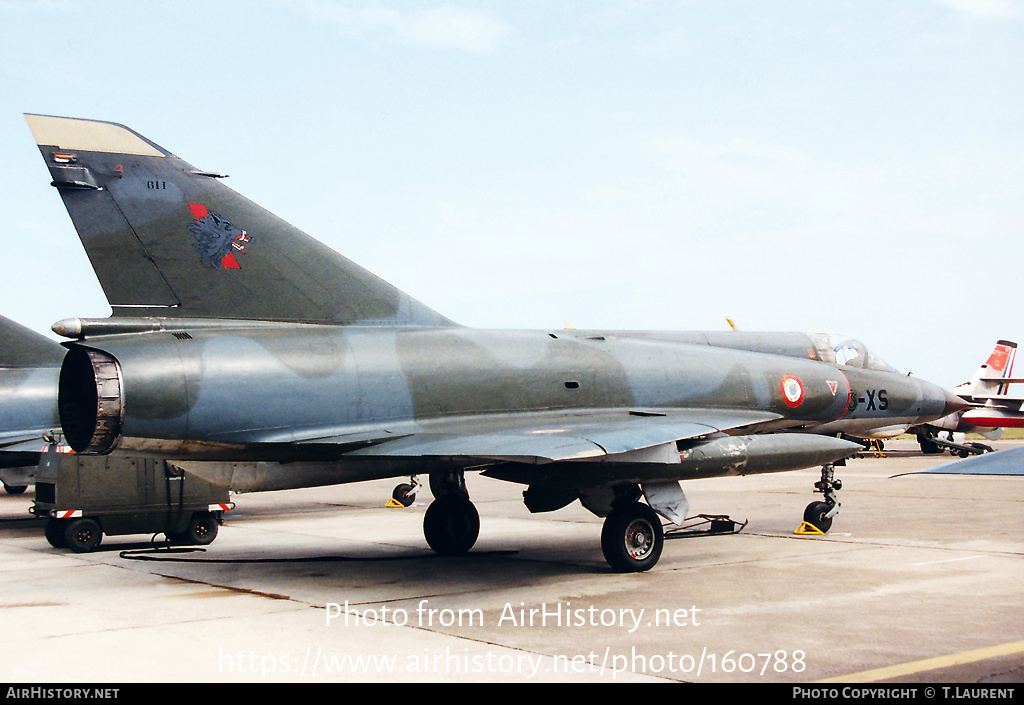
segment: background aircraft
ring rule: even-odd
[[[940,453],[945,449],[963,458],[972,453],[991,452],[991,446],[978,442],[968,442],[955,438],[954,434],[978,433],[992,440],[1000,439],[1004,428],[1024,428],[1024,397],[1019,394],[1011,394],[1012,385],[1024,383],[1024,379],[1014,378],[1012,373],[1017,347],[1015,342],[999,340],[987,360],[978,369],[969,381],[954,388],[956,394],[970,403],[971,407],[954,413],[946,417],[911,429],[917,436],[922,451],[929,454]]]
[[[428,473],[434,499],[424,515],[424,533],[429,545],[444,555],[466,552],[476,541],[480,522],[463,480],[467,469],[528,486],[523,497],[530,511],[553,511],[575,500],[605,519],[601,549],[616,571],[646,571],[658,561],[664,542],[659,514],[679,524],[688,509],[679,479],[788,470],[821,465],[823,501],[810,504],[805,515],[827,528],[838,508],[830,466],[861,447],[830,436],[798,433],[843,419],[877,425],[890,416],[924,423],[963,407],[963,401],[935,385],[893,372],[770,353],[693,344],[664,335],[469,330],[456,324],[222,185],[216,173],[197,169],[140,135],[118,124],[28,114],[30,128],[114,312],[110,319],[68,319],[53,327],[73,339],[61,369],[58,398],[61,426],[70,445],[80,453],[132,452],[168,457],[188,471],[191,463],[276,463],[334,474],[338,482]]]
[[[32,481],[34,470],[47,443],[44,439],[59,436],[60,426],[55,403],[59,370],[65,351],[59,344],[7,318],[0,316],[0,478],[6,491],[12,493],[22,493]]]

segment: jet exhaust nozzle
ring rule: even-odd
[[[104,454],[110,452],[116,445],[121,433],[123,415],[121,375],[118,363],[112,356],[99,351],[81,347],[72,347],[66,355],[60,371],[58,386],[58,408],[60,421],[65,438],[75,452],[85,454]]]

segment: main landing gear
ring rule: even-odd
[[[640,572],[650,570],[659,561],[664,545],[664,533],[661,520],[655,511],[648,505],[635,501],[631,501],[616,505],[606,518],[603,526],[601,538],[602,551],[607,562],[617,572]]]
[[[822,467],[820,480],[814,484],[815,491],[824,494],[824,501],[816,501],[809,504],[805,509],[803,518],[805,525],[809,525],[821,533],[827,533],[831,527],[834,516],[838,513],[840,505],[836,494],[842,487],[841,480],[834,479],[834,464],[829,464]]]
[[[994,451],[993,447],[979,442],[956,442],[953,432],[949,432],[945,438],[933,433],[924,433],[918,434],[917,439],[923,454],[940,454],[947,449],[951,455],[966,458],[970,455],[978,455]]]
[[[660,559],[665,539],[661,519],[650,505],[640,502],[640,487],[616,488],[616,497],[604,522],[601,538],[602,551],[608,563],[616,572],[638,572],[650,570]],[[479,514],[470,499],[461,470],[430,472],[430,488],[434,498],[424,514],[423,528],[426,541],[435,552],[447,556],[461,555],[469,551],[478,539],[480,524]]]
[[[435,499],[428,507],[424,516],[424,536],[429,546],[439,554],[449,556],[458,555],[468,552],[475,543],[479,535],[480,521],[478,512],[470,499],[465,484],[463,471],[459,470],[432,472],[430,476],[430,488]]]

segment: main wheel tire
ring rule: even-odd
[[[641,572],[649,570],[659,561],[664,545],[664,533],[660,518],[649,506],[639,503],[633,503],[626,506],[613,509],[604,522],[601,540],[602,550],[606,560],[615,572]]]
[[[102,539],[102,529],[96,521],[90,518],[79,518],[69,522],[65,528],[64,537],[66,546],[77,553],[84,553],[93,551],[98,547]]]
[[[444,495],[432,502],[425,511],[423,528],[426,541],[433,550],[440,554],[449,556],[463,554],[470,550],[478,538],[480,524],[479,515],[474,505],[467,499],[453,495]]]
[[[4,490],[9,494],[16,495],[24,493],[27,489],[27,485],[10,485],[3,483]]]
[[[825,502],[812,502],[806,508],[802,519],[826,534],[831,529],[833,518],[824,516],[830,511],[829,505]]]

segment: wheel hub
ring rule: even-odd
[[[626,549],[632,558],[641,560],[647,556],[652,550],[654,543],[654,533],[653,529],[648,522],[641,520],[636,520],[629,526],[625,537]]]

